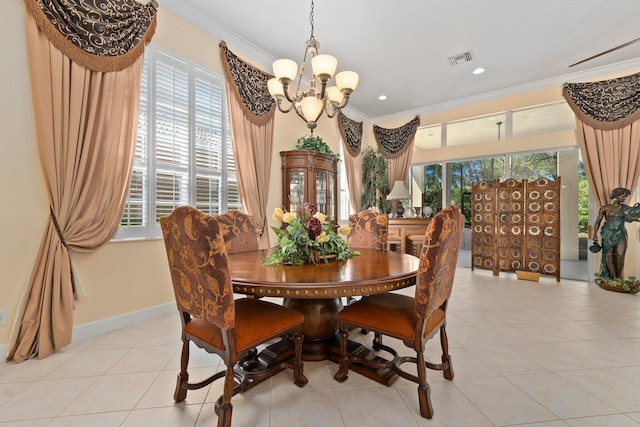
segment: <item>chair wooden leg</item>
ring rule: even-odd
[[[215,409],[218,416],[218,420],[217,427],[231,427],[232,415],[233,408],[231,401],[235,384],[235,373],[232,366],[228,366],[226,371],[223,395],[217,400]]]
[[[451,356],[449,355],[448,348],[448,340],[446,332],[446,326],[447,325],[443,324],[440,329],[440,338],[442,350],[442,363],[444,367],[443,374],[446,380],[451,380],[454,378],[454,374],[452,366]]]
[[[303,373],[304,371],[302,359],[302,345],[303,337],[302,333],[298,332],[294,336],[295,359],[294,364],[294,382],[298,387],[302,387],[306,385],[308,381],[307,377]]]
[[[348,330],[339,330],[340,342],[340,353],[341,355],[339,363],[339,368],[338,372],[334,376],[335,380],[342,383],[348,379],[349,359],[347,354]]]
[[[183,402],[186,398],[187,392],[187,388],[186,386],[188,382],[189,376],[187,369],[188,362],[189,356],[189,341],[184,339],[181,354],[181,368],[180,372],[177,377],[177,381],[176,388],[174,394],[174,398],[175,402]]]
[[[418,390],[419,404],[421,416],[428,419],[432,418],[434,413],[430,397],[430,387],[427,381],[426,374],[426,366],[423,352],[417,352],[417,363],[416,363],[419,381]]]
[[[379,351],[381,347],[382,343],[382,334],[376,332],[374,335],[374,338],[372,343],[372,347],[375,351]]]

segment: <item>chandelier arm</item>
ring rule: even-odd
[[[322,100],[323,104],[321,109],[317,116],[313,121],[317,123],[317,122],[324,112],[327,112],[328,115],[328,111],[326,111],[327,103],[327,99],[325,96]]]
[[[325,103],[324,109],[326,113],[328,118],[334,118],[337,113],[339,109],[335,102],[330,101]]]
[[[300,118],[308,124],[309,122],[302,113],[299,109],[299,108],[292,104],[292,107],[293,109]]]
[[[292,103],[290,103],[290,105],[288,109],[283,108],[282,105],[282,100],[281,98],[276,100],[277,101],[276,103],[279,111],[280,111],[283,113],[288,113],[292,109],[294,104]]]
[[[289,79],[281,79],[281,83],[282,81],[284,95],[287,100],[288,101],[292,104],[296,103],[295,102],[295,98],[292,99],[290,96],[289,91],[290,85],[289,81],[286,81]],[[290,110],[289,108],[288,112]]]
[[[326,104],[326,99],[325,95],[327,84],[327,80],[321,80],[321,86],[320,99],[323,99]]]
[[[334,106],[338,110],[345,108],[348,103],[349,99],[349,95],[347,94],[345,94],[343,99],[341,103]]]

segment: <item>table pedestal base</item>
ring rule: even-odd
[[[343,304],[341,298],[325,299],[297,299],[285,298],[283,302],[283,306],[291,308],[303,314],[305,318],[302,331],[304,335],[303,350],[303,360],[308,361],[319,361],[328,359],[329,349],[335,333],[338,327],[338,321],[337,314],[342,308]]]

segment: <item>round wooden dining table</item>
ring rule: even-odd
[[[338,325],[338,314],[342,307],[342,298],[384,293],[414,285],[420,260],[412,255],[389,251],[383,251],[367,249],[357,249],[360,255],[346,260],[330,260],[316,264],[292,265],[263,265],[270,250],[263,250],[233,253],[228,254],[232,285],[235,293],[244,294],[255,297],[268,297],[283,298],[283,305],[295,309],[304,315],[303,333],[305,337],[303,345],[303,360],[324,360],[337,358],[337,346],[336,333]],[[278,357],[279,349],[270,349],[268,357]]]

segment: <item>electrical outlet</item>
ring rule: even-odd
[[[3,325],[7,325],[8,321],[8,309],[1,309],[0,312],[0,326]]]

